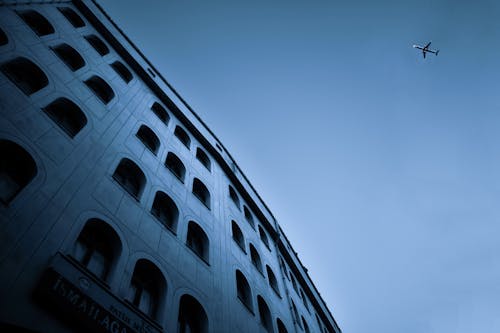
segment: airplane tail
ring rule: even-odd
[[[437,50],[435,54],[437,56],[439,52],[439,50]]]

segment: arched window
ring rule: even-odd
[[[292,309],[295,322],[297,323],[299,327],[302,327],[302,325],[300,321],[299,315],[295,304],[293,300],[291,300]]]
[[[8,78],[11,81],[22,91],[27,95],[30,95],[40,90],[48,85],[48,79],[44,72],[36,65],[31,61],[23,57],[18,57],[1,65],[1,70]]]
[[[259,314],[261,323],[266,330],[267,331],[272,333],[273,331],[273,327],[271,313],[267,304],[261,296],[259,295],[257,298]]]
[[[310,331],[307,323],[303,316],[301,316],[302,322],[304,329],[305,333],[310,333]]]
[[[168,124],[170,118],[167,112],[164,107],[159,104],[160,103],[155,102],[151,107],[151,109],[155,114],[164,124]]]
[[[266,233],[260,225],[258,227],[260,237],[262,241],[269,250],[270,250],[270,246],[268,238]]]
[[[207,170],[210,171],[211,171],[211,164],[210,159],[206,153],[200,148],[198,147],[196,151],[196,158],[200,161],[202,165],[204,165]]]
[[[37,174],[37,167],[35,161],[27,151],[19,145],[9,140],[0,140],[0,199],[2,203],[6,205],[10,203],[14,198]]]
[[[324,331],[323,330],[323,326],[322,322],[319,317],[317,313],[315,313],[316,320],[318,325],[319,331],[320,332]]]
[[[209,240],[206,234],[203,230],[196,222],[190,221],[188,225],[188,230],[187,234],[186,245],[190,248],[203,260],[208,264],[209,262]]]
[[[39,36],[43,36],[51,34],[55,32],[54,28],[46,18],[38,12],[34,10],[23,10],[17,12],[18,14],[29,27]]]
[[[120,162],[113,175],[113,178],[129,193],[135,198],[139,200],[144,188],[146,183],[146,179],[144,174],[140,168],[134,162],[127,158],[123,158]]]
[[[236,277],[237,295],[238,299],[253,313],[252,294],[251,289],[249,284],[247,280],[243,274],[240,270],[236,270]]]
[[[120,61],[116,61],[112,63],[111,66],[122,79],[127,83],[129,83],[133,78],[133,76],[129,69],[122,63]]]
[[[232,237],[233,239],[242,250],[246,253],[245,247],[245,243],[244,236],[241,230],[235,221],[234,220],[231,222],[232,226]]]
[[[208,333],[208,318],[204,309],[202,305],[193,297],[186,294],[181,297],[179,306],[178,325],[177,333]]]
[[[126,299],[142,312],[153,318],[157,318],[161,300],[166,292],[167,287],[164,276],[157,266],[148,260],[144,259],[141,259],[136,262]]]
[[[149,149],[152,153],[156,155],[160,145],[160,141],[158,137],[156,135],[150,128],[145,125],[141,125],[137,133],[136,132],[136,137],[140,140],[141,140],[145,147]]]
[[[68,7],[58,7],[58,9],[73,26],[73,27],[78,28],[83,27],[85,26],[85,22],[83,20],[72,8]]]
[[[161,191],[157,191],[155,196],[153,204],[151,209],[151,213],[164,225],[172,231],[175,232],[177,227],[177,223],[179,214],[178,208],[174,202],[168,195]]]
[[[179,126],[176,126],[175,131],[174,129],[174,134],[189,150],[190,148],[191,139],[185,130]]]
[[[277,320],[278,333],[288,333],[288,332],[285,325],[284,324],[278,317]]]
[[[165,166],[183,183],[185,182],[184,181],[186,169],[184,165],[180,159],[172,152],[169,152],[165,161]]]
[[[62,43],[51,48],[58,57],[67,65],[70,70],[75,71],[85,66],[85,62],[81,55],[72,47],[66,43]]]
[[[100,38],[93,34],[84,37],[91,46],[102,56],[103,56],[109,53],[110,51],[107,45]]]
[[[73,139],[84,127],[87,123],[87,118],[83,112],[75,103],[68,99],[63,97],[60,97],[55,100],[45,107],[44,106],[43,111],[64,131]]]
[[[299,293],[296,281],[294,276],[292,272],[290,272],[289,276],[290,274],[290,276],[293,288],[295,291],[295,292]]]
[[[238,195],[235,190],[231,185],[228,185],[229,193],[229,195],[231,199],[238,209],[240,209],[240,201]]]
[[[288,271],[287,270],[286,265],[282,257],[280,255],[279,259],[281,268],[284,274],[287,279],[290,279],[288,275]]]
[[[114,97],[115,95],[111,87],[101,78],[95,75],[85,81],[85,83],[98,97],[104,104],[108,104]]]
[[[266,264],[266,269],[268,278],[268,282],[269,284],[276,293],[278,295],[280,295],[278,284],[276,277],[274,273],[271,268],[267,265]]]
[[[80,233],[76,241],[71,255],[83,266],[94,275],[105,282],[112,268],[118,259],[122,249],[121,241],[119,237],[112,227],[102,220],[93,218],[87,221],[84,227]]]
[[[305,307],[308,311],[310,311],[309,308],[308,302],[306,297],[302,289],[300,289],[300,295],[302,299],[302,301]]]
[[[8,43],[8,38],[4,31],[0,27],[0,46],[3,45],[9,44]]]
[[[211,206],[210,203],[210,194],[207,188],[198,178],[194,178],[193,183],[192,193],[193,193],[209,210]]]
[[[262,264],[261,259],[259,254],[253,245],[253,244],[250,243],[249,248],[250,248],[250,252],[252,264],[256,267],[259,272],[262,273]]]
[[[243,206],[244,210],[244,213],[246,221],[255,229],[255,225],[254,223],[253,216],[249,209],[246,205]]]

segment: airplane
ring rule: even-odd
[[[437,56],[439,52],[439,50],[433,50],[429,49],[429,47],[431,44],[431,42],[430,42],[424,47],[422,47],[418,45],[413,45],[413,49],[414,48],[422,50],[423,56],[425,59],[426,57],[426,53],[432,53],[436,55]]]

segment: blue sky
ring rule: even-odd
[[[109,0],[100,2],[118,24],[221,139],[276,216],[345,333],[379,332],[500,333],[500,148],[500,2],[496,1],[216,1],[153,1]],[[441,49],[439,56],[430,55],[425,61],[411,45],[432,41],[432,47]]]

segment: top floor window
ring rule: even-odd
[[[231,185],[228,185],[229,193],[229,195],[231,199],[238,209],[240,209],[240,201],[238,195],[235,190]]]
[[[170,118],[167,112],[163,106],[156,102],[151,106],[151,109],[155,114],[164,124],[168,124]]]
[[[112,63],[111,66],[120,77],[127,83],[129,83],[133,78],[133,76],[129,69],[122,63],[120,61],[116,61]]]
[[[259,225],[258,228],[260,237],[262,241],[269,250],[270,250],[270,246],[268,238],[266,233],[263,228]]]
[[[253,227],[251,228],[255,228],[254,219],[253,221],[253,216],[249,209],[246,205],[243,206],[244,210],[244,213],[246,221]]]
[[[58,9],[73,26],[73,27],[78,28],[83,27],[85,26],[85,22],[83,20],[72,8],[68,7],[58,7]]]
[[[302,289],[300,289],[300,295],[302,299],[304,305],[307,310],[310,311],[307,299]]]
[[[189,150],[190,148],[191,139],[185,130],[179,126],[176,126],[175,131],[174,129],[174,134]]]
[[[317,313],[315,313],[315,315],[318,326],[320,332],[323,331],[323,326],[322,322],[319,317]]]
[[[301,317],[305,333],[310,333],[310,331],[307,323],[304,317],[302,315]]]
[[[297,324],[298,324],[298,326],[302,328],[298,312],[295,304],[293,300],[291,300],[293,315]]]
[[[210,171],[211,171],[211,164],[210,159],[206,153],[200,148],[198,147],[196,151],[196,158],[200,161],[202,165],[204,165],[207,170]]]
[[[36,65],[31,61],[23,57],[17,57],[1,65],[0,69],[7,78],[12,82],[26,95],[30,95],[42,89],[48,85],[48,79],[44,72]]]
[[[34,10],[23,10],[17,12],[18,14],[33,31],[39,36],[43,36],[51,34],[55,32],[54,28],[48,20],[42,15],[38,12]]]
[[[108,104],[114,97],[115,95],[112,89],[103,79],[98,76],[94,75],[85,81],[85,83],[97,96],[104,104]]]
[[[37,175],[37,167],[35,162],[31,155],[23,148],[19,145],[9,140],[0,140],[0,201],[5,205],[9,204],[20,191],[29,184],[29,182]]]
[[[296,281],[294,276],[292,272],[290,272],[290,276],[293,288],[297,294],[299,293]]]
[[[72,47],[66,43],[62,43],[51,48],[54,52],[68,67],[71,71],[75,71],[85,66],[85,62],[81,55]]]
[[[107,55],[110,51],[107,45],[97,36],[93,34],[84,37],[91,46],[102,56],[103,56]]]

